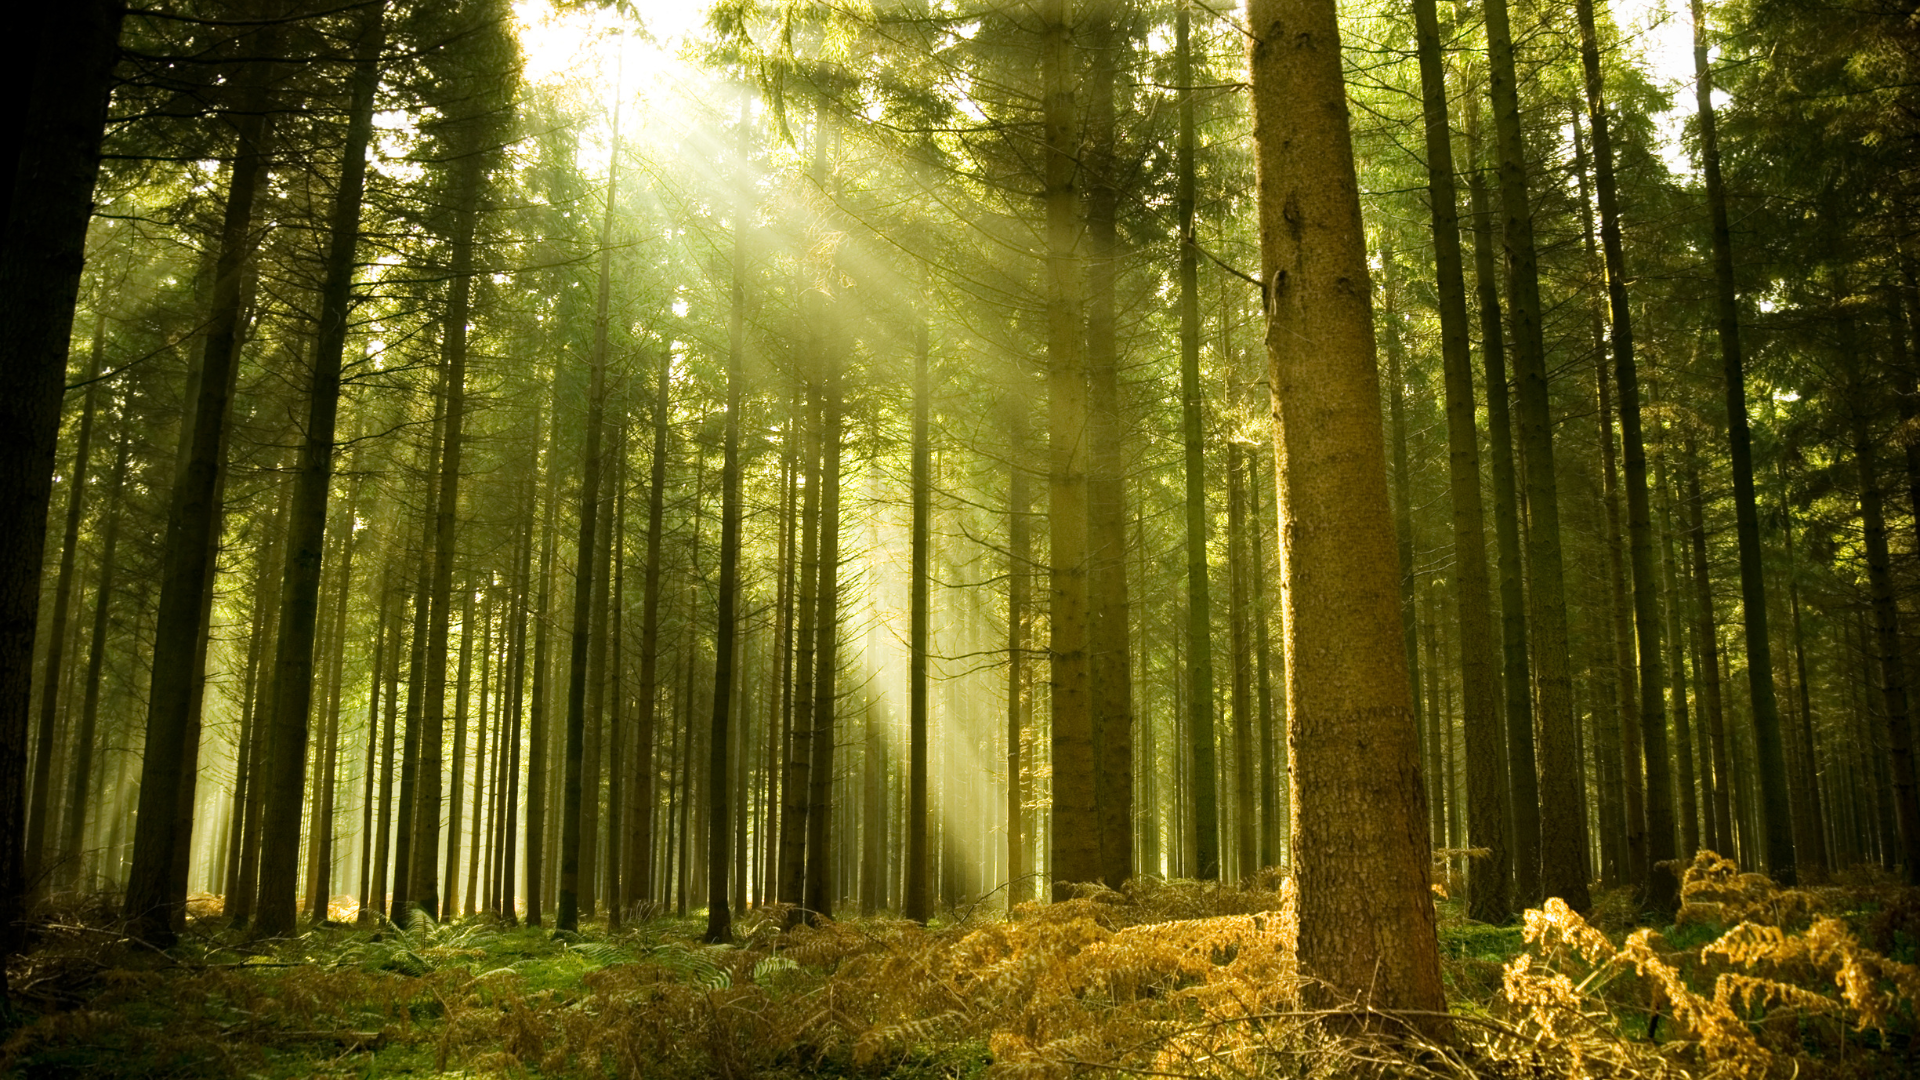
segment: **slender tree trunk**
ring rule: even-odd
[[[1522,558],[1502,314],[1495,263],[1492,215],[1480,165],[1477,99],[1469,95],[1467,141],[1474,168],[1468,172],[1470,208],[1473,219],[1477,300],[1488,391],[1487,406],[1501,618],[1502,679],[1510,801],[1510,824],[1513,837],[1514,903],[1528,907],[1540,897],[1540,825],[1539,782],[1536,762],[1531,665],[1525,609]]]
[[[1689,711],[1687,677],[1683,653],[1684,629],[1683,596],[1679,588],[1674,544],[1675,526],[1672,511],[1674,496],[1667,470],[1667,453],[1664,449],[1656,464],[1656,484],[1662,495],[1662,527],[1664,587],[1668,598],[1666,641],[1668,649],[1668,668],[1671,678],[1676,757],[1680,769],[1677,781],[1680,818],[1680,859],[1690,860],[1700,847],[1699,809],[1695,783],[1696,773],[1693,728]],[[1665,446],[1664,434],[1660,441]]]
[[[369,670],[370,688],[367,715],[367,749],[363,779],[361,823],[361,856],[358,881],[358,910],[356,922],[364,924],[382,900],[372,892],[373,871],[375,783],[376,769],[379,763],[380,723],[380,695],[386,650],[388,646],[388,609],[392,586],[392,565],[389,561],[382,573],[380,589],[375,595],[375,639]],[[382,787],[380,794],[383,802],[387,792]]]
[[[1228,473],[1229,611],[1231,666],[1230,699],[1232,714],[1234,856],[1233,877],[1242,882],[1251,881],[1258,869],[1255,821],[1252,692],[1253,662],[1249,612],[1251,575],[1247,565],[1250,542],[1246,519],[1245,453],[1239,441],[1229,440],[1226,468]],[[1230,386],[1228,412],[1234,412],[1234,404]]]
[[[74,737],[74,754],[69,766],[68,794],[58,857],[59,876],[56,881],[85,889],[91,884],[81,870],[84,829],[89,807],[91,780],[102,680],[115,583],[118,536],[126,509],[121,502],[128,470],[133,428],[122,416],[121,432],[101,515],[105,518],[102,536],[87,667],[83,684],[82,701]]]
[[[1214,759],[1211,615],[1207,558],[1207,515],[1203,403],[1199,378],[1200,325],[1194,221],[1195,199],[1195,118],[1189,9],[1182,3],[1177,18],[1177,77],[1180,101],[1176,196],[1180,233],[1179,267],[1181,364],[1185,482],[1185,529],[1188,596],[1186,638],[1187,662],[1184,669],[1192,680],[1186,695],[1187,750],[1193,767],[1188,783],[1178,790],[1190,792],[1195,843],[1192,872],[1203,881],[1219,878],[1216,772]]]
[[[1499,175],[1508,271],[1509,313],[1512,322],[1520,442],[1525,463],[1528,560],[1531,580],[1525,596],[1533,642],[1538,710],[1541,829],[1541,886],[1547,895],[1560,897],[1577,910],[1586,910],[1589,900],[1584,861],[1585,838],[1573,709],[1560,522],[1535,244],[1507,0],[1489,0],[1484,9],[1489,46],[1490,82],[1500,160]]]
[[[1662,867],[1675,857],[1675,843],[1664,693],[1665,677],[1646,453],[1641,416],[1639,383],[1614,170],[1614,157],[1591,0],[1577,0],[1576,12],[1581,28],[1583,67],[1593,143],[1594,177],[1606,265],[1612,348],[1617,381],[1626,494],[1629,555],[1632,569],[1634,627],[1637,646],[1641,758],[1626,762],[1635,777],[1644,776],[1644,844],[1640,859],[1652,908],[1671,912],[1678,904],[1678,879]],[[1759,599],[1760,659],[1766,663],[1764,593],[1755,593],[1748,600]],[[1756,687],[1755,705],[1771,707],[1772,687],[1769,664],[1763,696]],[[1779,752],[1776,712],[1772,752]],[[1749,627],[1757,615],[1748,611]],[[1789,846],[1786,865],[1792,866]],[[1762,757],[1768,755],[1762,738]]]
[[[267,171],[270,139],[269,62],[263,60],[246,68],[242,103],[235,116],[236,148],[229,180],[207,337],[204,341],[190,428],[181,432],[186,467],[175,476],[165,541],[139,799],[125,907],[132,934],[161,946],[174,941],[174,914],[186,897],[173,895],[169,883],[177,845],[189,839],[177,835],[173,819],[185,762],[198,748],[187,745],[195,686],[192,660],[204,597],[209,586],[205,556],[218,514],[215,493],[225,453],[230,387],[238,359],[243,304],[254,243],[253,215],[256,193]],[[17,894],[18,873],[0,875],[8,899]],[[7,764],[0,761],[0,800],[5,798]],[[10,243],[6,264],[14,262]]]
[[[1711,794],[1713,826],[1713,845],[1719,854],[1734,856],[1731,801],[1732,779],[1722,706],[1717,620],[1708,566],[1703,507],[1696,446],[1689,435],[1684,450],[1692,556],[1691,563],[1695,593],[1696,637],[1699,653],[1698,666],[1712,765]]]
[[[98,381],[104,348],[104,313],[96,313],[87,376],[89,382],[83,401],[75,442],[74,462],[69,479],[66,512],[50,620],[40,632],[48,643],[42,678],[27,815],[23,870],[31,890],[45,891],[52,868],[46,862],[46,844],[58,707],[64,668],[69,611],[72,598],[80,526],[85,507],[90,448],[100,386]]]
[[[1452,146],[1438,16],[1434,0],[1414,0],[1416,42],[1420,61],[1429,201],[1433,232],[1448,443],[1448,467],[1459,618],[1462,716],[1468,761],[1468,838],[1470,846],[1487,849],[1487,857],[1469,863],[1469,910],[1474,919],[1499,924],[1511,916],[1512,857],[1508,845],[1509,781],[1497,690],[1473,383]],[[1504,395],[1503,385],[1489,391]]]
[[[262,936],[282,936],[294,930],[301,811],[305,793],[304,775],[312,685],[314,633],[338,409],[342,359],[346,339],[368,145],[372,132],[374,100],[379,81],[379,57],[385,38],[385,1],[379,0],[365,12],[356,45],[347,138],[331,223],[326,272],[308,399],[309,411],[295,476],[283,587],[283,627],[277,643],[266,793],[263,809],[261,868],[255,930]],[[433,767],[437,784],[437,755]]]
[[[1051,831],[1053,896],[1065,900],[1070,883],[1097,881],[1102,875],[1089,653],[1087,440],[1088,406],[1083,330],[1082,269],[1076,254],[1078,143],[1074,130],[1074,33],[1069,0],[1047,0],[1041,6],[1041,61],[1045,164],[1047,352],[1050,423],[1050,550],[1053,786]]]
[[[1783,886],[1796,883],[1796,863],[1782,739],[1774,685],[1750,433],[1725,190],[1720,169],[1702,0],[1692,0],[1697,103],[1702,164],[1708,199],[1715,278],[1716,323],[1721,349],[1730,461],[1732,471],[1748,677],[1759,764],[1764,841],[1770,872]]]
[[[668,441],[672,358],[669,350],[662,350],[655,373],[646,547],[643,580],[635,746],[634,795],[637,812],[631,821],[627,896],[629,904],[653,901],[656,892],[652,877],[653,855],[654,752],[658,690],[660,570]]]
[[[557,462],[559,442],[559,372],[556,368],[553,387],[553,412],[544,469],[546,491],[537,602],[533,621],[535,638],[529,709],[525,885],[527,897],[526,925],[537,927],[542,925],[548,850],[547,846],[548,750],[552,737],[546,722],[550,678],[549,628],[553,618],[551,598],[557,540],[555,522],[559,493]]]
[[[609,613],[607,637],[610,657],[607,678],[609,700],[606,837],[603,894],[610,931],[619,929],[624,915],[622,899],[623,873],[628,871],[623,856],[626,842],[624,752],[625,727],[624,692],[625,651],[623,634],[626,497],[628,474],[630,425],[623,419],[618,440],[619,450],[615,460]]]
[[[1128,4],[1095,4],[1088,35],[1090,59],[1086,213],[1088,233],[1086,363],[1087,368],[1089,664],[1093,721],[1095,801],[1098,813],[1101,877],[1109,887],[1121,887],[1133,872],[1133,794],[1132,699],[1123,427],[1115,322],[1115,284],[1123,251],[1116,224],[1119,161],[1115,149],[1114,90],[1116,70],[1132,36]]]
[[[1341,69],[1335,5],[1323,0],[1250,0],[1251,85],[1264,281],[1271,282],[1266,339],[1273,396],[1283,530],[1290,734],[1294,786],[1293,849],[1299,900],[1298,956],[1319,1000],[1339,1008],[1362,996],[1374,1009],[1443,1012],[1416,744],[1395,603],[1394,562],[1363,234]],[[1439,1033],[1435,1022],[1422,1016],[1407,1022]],[[1337,638],[1344,647],[1329,651],[1320,644]]]
[[[1879,682],[1886,719],[1886,759],[1890,780],[1900,862],[1909,885],[1920,884],[1920,801],[1917,797],[1908,692],[1898,616],[1898,603],[1892,576],[1887,532],[1875,442],[1869,426],[1873,399],[1852,349],[1851,323],[1843,327],[1841,348],[1849,398],[1851,450],[1857,470],[1873,622],[1873,645],[1880,677]]]
[[[734,808],[728,770],[729,727],[733,705],[735,653],[739,628],[736,614],[741,521],[739,443],[744,376],[747,237],[751,205],[745,184],[734,210],[726,411],[723,452],[720,561],[716,619],[716,655],[709,752],[708,921],[703,940],[710,944],[728,943],[732,937],[732,915],[729,893],[730,871],[743,872],[743,868],[733,866],[729,844]],[[739,164],[743,171],[750,165],[751,98],[743,95],[739,119]],[[837,453],[833,456],[835,467],[827,499],[837,501]]]
[[[835,340],[825,359],[828,366],[823,412],[822,484],[816,621],[818,641],[814,659],[817,666],[813,682],[814,704],[812,717],[807,850],[804,907],[818,918],[831,918],[834,895],[831,887],[834,845],[832,820],[837,718],[837,682],[839,599],[841,449],[843,421],[842,366]]]
[[[329,918],[328,904],[334,888],[333,874],[336,790],[338,777],[339,720],[342,679],[346,647],[347,612],[352,592],[352,565],[355,546],[355,510],[358,504],[360,468],[356,453],[348,496],[334,528],[339,539],[340,557],[326,685],[324,735],[319,771],[320,783],[309,845],[308,915],[318,924]]]
[[[616,198],[619,151],[618,110],[616,106],[598,263],[599,279],[582,472],[566,726],[561,821],[560,879],[556,928],[577,933],[581,908],[583,773],[591,615],[602,462],[602,436],[611,276],[611,235]],[[586,884],[589,909],[592,895],[590,879]]]

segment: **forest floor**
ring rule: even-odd
[[[179,945],[162,953],[120,935],[105,903],[44,914],[34,949],[9,970],[14,1002],[0,1044],[0,1074],[27,1077],[512,1077],[943,1078],[1107,1076],[1920,1076],[1914,1002],[1920,999],[1920,893],[1866,875],[1843,885],[1789,891],[1707,855],[1688,871],[1687,903],[1671,925],[1638,926],[1626,891],[1603,893],[1585,919],[1552,902],[1510,927],[1469,922],[1456,901],[1441,900],[1440,945],[1455,1033],[1444,1046],[1401,1031],[1395,1037],[1332,1036],[1292,965],[1287,889],[1156,882],[1007,913],[968,908],[926,927],[879,915],[781,931],[781,909],[754,910],[736,922],[736,945],[701,946],[702,919],[655,917],[612,932],[598,921],[575,936],[479,919],[398,929],[323,925],[289,941],[252,941],[201,903]]]

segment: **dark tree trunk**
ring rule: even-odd
[[[1180,109],[1176,196],[1180,234],[1179,264],[1185,504],[1186,579],[1188,588],[1185,668],[1191,683],[1186,694],[1186,747],[1193,768],[1188,783],[1178,790],[1190,791],[1195,844],[1193,874],[1204,881],[1219,878],[1216,778],[1214,759],[1211,616],[1207,559],[1207,514],[1203,407],[1198,364],[1200,336],[1195,235],[1194,118],[1189,11],[1183,4],[1177,16],[1177,75]]]
[[[565,743],[565,762],[561,814],[560,883],[555,927],[576,933],[581,911],[582,818],[584,810],[583,774],[591,616],[602,465],[602,438],[611,276],[610,257],[620,143],[616,108],[598,262],[599,278],[580,494]],[[587,906],[591,908],[591,880],[585,883]]]
[[[283,588],[282,630],[277,643],[263,822],[261,868],[255,927],[261,936],[280,936],[293,932],[297,897],[300,819],[305,795],[305,767],[313,677],[313,655],[344,346],[347,337],[368,143],[372,133],[374,101],[379,81],[379,57],[385,38],[385,1],[379,0],[365,12],[356,46],[342,173],[336,190],[303,442],[296,467]]]
[[[1414,12],[1421,73],[1429,204],[1434,245],[1448,444],[1448,477],[1453,506],[1452,526],[1456,566],[1463,723],[1468,761],[1468,839],[1470,846],[1488,850],[1487,857],[1469,862],[1469,905],[1472,918],[1498,924],[1510,917],[1511,860],[1507,828],[1509,783],[1497,692],[1473,382],[1452,146],[1439,23],[1434,0],[1414,0]]]
[[[75,574],[74,565],[79,543],[79,530],[85,506],[90,447],[100,388],[99,381],[104,345],[104,314],[96,313],[85,394],[78,426],[53,603],[49,621],[41,633],[48,643],[43,669],[27,817],[23,870],[32,891],[45,890],[52,868],[46,861],[46,834],[53,770],[53,756],[69,614]]]
[[[225,207],[207,336],[204,342],[190,429],[181,432],[187,467],[176,475],[169,511],[154,640],[145,747],[125,909],[133,935],[162,946],[174,940],[173,919],[186,897],[172,895],[170,881],[178,844],[188,842],[173,827],[185,762],[198,747],[187,745],[195,687],[193,659],[208,581],[205,554],[213,536],[217,509],[215,493],[225,453],[230,385],[238,360],[243,304],[254,243],[254,199],[267,171],[271,128],[269,62],[263,60],[247,66],[242,101],[235,114],[236,146]],[[6,798],[6,762],[0,762],[0,801]],[[0,745],[8,745],[6,720],[0,718]],[[27,400],[31,393],[5,395],[10,403]],[[11,228],[6,266],[13,265]],[[0,885],[17,880],[0,872]],[[13,423],[4,423],[0,430],[21,430]],[[7,339],[21,340],[18,328]]]

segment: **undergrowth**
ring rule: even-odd
[[[761,908],[738,920],[735,946],[700,946],[697,920],[651,919],[612,934],[595,925],[574,936],[480,920],[365,929],[329,924],[287,941],[250,942],[203,905],[178,947],[160,953],[122,936],[106,903],[48,915],[35,948],[9,971],[16,1009],[0,1049],[0,1072],[27,1077],[458,1076],[676,1078],[892,1077],[898,1080],[1073,1076],[1270,1077],[1864,1077],[1913,1075],[1919,977],[1912,956],[1920,912],[1914,891],[1876,883],[1789,890],[1704,852],[1686,869],[1683,906],[1671,927],[1631,926],[1632,897],[1603,895],[1586,919],[1553,900],[1509,928],[1471,922],[1456,901],[1440,900],[1441,953],[1453,1034],[1443,1045],[1424,1038],[1432,1017],[1333,1025],[1305,1003],[1291,945],[1296,929],[1286,883],[1271,877],[1248,888],[1142,879],[1123,892],[1087,887],[1065,903],[1021,905],[1009,914],[970,910],[927,927],[883,916],[783,929],[785,910]]]

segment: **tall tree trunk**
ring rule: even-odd
[[[1249,506],[1252,552],[1254,641],[1261,748],[1260,814],[1261,818],[1260,862],[1263,867],[1281,866],[1284,862],[1285,828],[1284,732],[1276,727],[1270,664],[1271,651],[1266,576],[1267,558],[1277,546],[1271,543],[1263,523],[1261,493],[1264,481],[1260,454],[1250,454]],[[1151,756],[1154,742],[1143,711],[1143,739]],[[1144,571],[1146,556],[1144,540],[1139,545]],[[1149,769],[1148,784],[1157,782]],[[1146,865],[1157,866],[1157,860],[1149,858]]]
[[[1188,784],[1177,789],[1190,794],[1195,843],[1191,872],[1204,881],[1219,877],[1216,775],[1214,759],[1211,615],[1207,558],[1207,515],[1203,403],[1199,378],[1200,321],[1197,290],[1197,252],[1194,227],[1195,193],[1195,119],[1189,8],[1183,3],[1178,13],[1176,57],[1179,100],[1179,124],[1176,197],[1180,234],[1179,255],[1182,422],[1184,452],[1186,573],[1188,591],[1185,670],[1191,678],[1186,695],[1187,752],[1193,765]]]
[[[1251,575],[1247,565],[1250,542],[1246,521],[1245,456],[1241,443],[1229,439],[1226,468],[1228,473],[1229,609],[1231,665],[1230,700],[1233,717],[1231,729],[1233,762],[1234,879],[1250,882],[1257,872],[1257,848],[1255,824],[1252,695],[1253,661],[1249,612]],[[1228,413],[1235,412],[1231,386],[1228,397]]]
[[[309,410],[294,481],[283,592],[282,630],[277,643],[265,802],[263,807],[261,868],[255,928],[261,936],[284,936],[294,930],[301,816],[305,794],[305,767],[312,686],[314,639],[344,347],[346,340],[368,146],[372,133],[374,100],[379,81],[379,56],[385,40],[385,0],[377,0],[365,13],[356,43],[343,167],[335,198],[308,401]],[[432,767],[437,791],[437,755]]]
[[[369,670],[370,688],[367,715],[367,748],[363,778],[361,824],[361,854],[358,882],[358,911],[356,922],[365,924],[382,899],[372,893],[373,869],[375,785],[376,771],[380,761],[380,696],[390,620],[388,614],[392,583],[392,565],[390,561],[383,570],[379,590],[375,595],[375,638]],[[385,800],[387,793],[383,787],[379,793],[381,800]]]
[[[734,810],[728,772],[729,727],[732,710],[737,623],[738,571],[741,526],[739,440],[744,374],[747,240],[751,185],[743,184],[734,209],[726,402],[723,453],[719,594],[717,598],[713,703],[710,724],[708,874],[708,921],[703,940],[712,945],[732,941],[732,916],[729,893],[730,870],[743,873],[745,868],[732,866],[729,841]],[[743,172],[750,166],[751,98],[743,93],[739,119],[739,165]],[[837,475],[829,492],[828,499],[837,499]]]
[[[1520,443],[1525,463],[1528,562],[1531,579],[1526,599],[1533,639],[1538,712],[1541,827],[1541,886],[1547,895],[1560,897],[1578,911],[1590,904],[1583,856],[1586,838],[1572,696],[1560,522],[1535,244],[1507,0],[1491,0],[1484,6],[1490,62],[1490,83],[1500,161],[1499,175],[1508,271],[1509,313],[1512,323]]]
[[[622,876],[626,869],[623,857],[626,839],[624,753],[624,682],[625,656],[623,630],[625,549],[630,423],[621,420],[614,483],[609,616],[607,633],[610,658],[607,674],[607,693],[609,698],[606,837],[603,894],[610,932],[619,928],[623,919]],[[628,411],[623,402],[622,416]]]
[[[1680,859],[1690,860],[1700,847],[1699,808],[1695,784],[1696,772],[1693,727],[1689,711],[1687,677],[1683,653],[1684,630],[1683,595],[1679,589],[1674,541],[1676,527],[1672,512],[1674,493],[1667,470],[1667,439],[1662,435],[1663,451],[1656,464],[1656,485],[1662,494],[1662,529],[1664,586],[1668,598],[1666,641],[1668,649],[1668,670],[1671,678],[1676,757],[1679,769],[1677,781],[1680,822]]]
[[[551,692],[547,684],[551,674],[549,628],[552,621],[551,593],[557,542],[555,520],[560,491],[558,468],[560,371],[556,368],[552,389],[553,409],[543,470],[545,493],[537,601],[533,621],[535,638],[529,696],[525,886],[527,898],[526,924],[535,927],[542,926],[548,859],[548,750],[552,737],[547,724],[548,703]]]
[[[1284,559],[1290,734],[1294,797],[1293,848],[1299,899],[1298,952],[1302,971],[1316,979],[1314,997],[1339,1008],[1364,995],[1371,1008],[1444,1012],[1411,706],[1395,607],[1394,561],[1364,242],[1342,76],[1335,5],[1324,0],[1250,0],[1251,82],[1264,280],[1271,283],[1266,334],[1275,419]],[[1423,1016],[1407,1022],[1438,1034],[1436,1022]],[[1320,644],[1337,638],[1345,647],[1329,651]]]
[[[1066,899],[1070,883],[1098,881],[1102,875],[1089,652],[1087,437],[1088,407],[1083,328],[1082,267],[1076,254],[1078,143],[1074,129],[1074,33],[1069,0],[1047,0],[1041,6],[1041,61],[1046,227],[1045,283],[1050,427],[1050,551],[1053,786],[1050,837],[1054,899]]]
[[[103,130],[124,5],[88,0],[32,12],[16,40],[23,56],[9,82],[29,92],[0,169],[4,175],[4,242],[0,247],[0,364],[11,384],[0,400],[0,504],[10,508],[0,543],[0,744],[0,957],[19,952],[28,868],[22,844],[25,822],[26,752],[45,536],[73,312],[82,268]],[[154,888],[172,855],[171,840],[149,841],[142,907],[127,910],[142,915],[144,932],[175,903]],[[194,445],[212,454],[225,424],[224,383],[216,381],[209,438]],[[241,158],[237,171],[251,174],[245,183],[248,208],[257,174],[252,158]],[[244,228],[222,230],[240,256],[249,239]],[[238,258],[223,264],[222,286],[237,286]],[[179,728],[163,720],[160,734],[178,739]],[[153,821],[148,832],[165,831],[165,822]],[[7,991],[4,972],[0,972],[0,997]],[[162,703],[162,714],[180,711]]]
[[[334,617],[326,683],[324,736],[319,768],[320,783],[310,839],[308,906],[309,916],[317,923],[328,920],[328,903],[334,887],[332,872],[335,830],[335,797],[338,775],[339,721],[348,609],[352,592],[352,565],[355,546],[355,510],[359,501],[360,471],[357,453],[348,494],[335,525],[340,551],[336,594],[332,613]]]
[[[1112,888],[1121,887],[1133,872],[1133,794],[1132,697],[1122,404],[1117,371],[1115,284],[1123,251],[1116,224],[1119,159],[1115,150],[1114,91],[1116,71],[1132,36],[1128,4],[1095,4],[1088,35],[1090,58],[1086,209],[1089,255],[1087,263],[1088,507],[1089,671],[1093,719],[1095,800],[1098,815],[1101,877]]]
[[[1883,495],[1880,486],[1876,444],[1870,429],[1874,393],[1866,384],[1853,349],[1851,321],[1842,326],[1841,354],[1847,385],[1851,448],[1857,471],[1873,623],[1873,643],[1886,722],[1886,761],[1890,777],[1899,856],[1908,885],[1920,885],[1920,798],[1917,799],[1909,698],[1900,633],[1897,596],[1892,577]]]
[[[88,812],[101,687],[116,572],[118,535],[127,510],[121,502],[128,470],[133,428],[123,415],[116,456],[101,512],[105,520],[102,536],[87,667],[83,685],[81,706],[74,736],[74,754],[69,766],[68,793],[57,865],[60,871],[56,881],[85,889],[90,884],[81,868],[84,828]]]
[[[929,336],[924,314],[916,321],[914,402],[911,483],[909,694],[908,803],[905,826],[907,857],[903,910],[905,917],[924,924],[930,916],[927,784],[928,728],[929,573],[931,498],[930,404],[931,382]],[[1013,499],[1025,496],[1022,453],[1024,438],[1023,396],[1015,393],[1012,408],[1014,429],[1010,455]],[[1024,597],[1026,566],[1010,567],[1010,598]],[[1011,701],[1009,723],[1017,743],[1020,722],[1018,700]],[[1024,529],[1023,506],[1012,506],[1012,530]],[[1018,614],[1009,612],[1009,636],[1019,637]],[[1018,788],[1017,767],[1010,785]],[[1009,823],[1019,821],[1016,807]],[[1024,533],[1013,544],[1017,552]]]
[[[1686,463],[1686,500],[1690,517],[1691,567],[1695,593],[1695,636],[1699,653],[1698,668],[1712,767],[1710,794],[1712,805],[1713,837],[1709,844],[1723,855],[1734,856],[1731,800],[1732,778],[1722,705],[1717,619],[1709,571],[1697,449],[1690,434],[1683,450]]]
[[[837,668],[838,654],[841,466],[843,417],[842,362],[837,354],[841,343],[834,334],[825,359],[828,366],[823,414],[822,484],[816,621],[818,641],[814,659],[817,666],[813,682],[814,704],[812,716],[806,875],[803,907],[819,918],[831,918],[834,897],[831,885],[835,840],[832,820],[837,718]]]
[[[1638,651],[1640,745],[1645,753],[1626,762],[1636,777],[1644,775],[1644,855],[1648,901],[1655,910],[1672,911],[1678,904],[1678,879],[1663,867],[1676,855],[1664,692],[1665,672],[1646,454],[1640,404],[1640,391],[1614,172],[1614,157],[1591,0],[1577,0],[1576,11],[1581,27],[1583,67],[1593,143],[1594,178],[1600,217],[1601,240],[1606,260],[1612,349],[1617,380],[1626,495],[1629,556],[1632,568],[1634,625]],[[1748,607],[1758,601],[1759,659],[1766,664],[1764,592],[1748,594]],[[1755,707],[1772,709],[1771,669],[1766,666],[1764,695],[1755,682]],[[1779,753],[1777,712],[1774,713],[1771,752],[1763,735],[1760,741],[1762,759]],[[1756,613],[1747,611],[1750,640]],[[1790,840],[1785,865],[1791,866]]]
[[[1715,280],[1716,322],[1721,348],[1730,462],[1732,472],[1748,678],[1758,757],[1765,851],[1772,876],[1785,886],[1797,882],[1795,851],[1778,708],[1775,695],[1749,423],[1725,191],[1720,169],[1702,0],[1692,0],[1696,86],[1702,165],[1707,190]]]
[[[267,170],[271,143],[270,62],[264,59],[246,66],[241,101],[235,115],[236,143],[225,207],[207,336],[204,342],[190,429],[181,432],[187,467],[176,475],[170,501],[154,639],[146,731],[133,849],[124,908],[132,935],[161,946],[174,941],[173,917],[186,898],[172,894],[169,883],[177,845],[189,841],[173,827],[184,764],[198,748],[187,744],[195,689],[193,657],[204,596],[210,584],[205,553],[212,540],[217,509],[214,497],[226,446],[230,384],[238,362],[243,302],[252,268],[254,202]],[[17,894],[18,873],[0,865],[0,885],[8,902]],[[11,806],[6,780],[12,765],[0,759],[0,805]],[[27,324],[10,319],[9,343],[20,343],[30,334]],[[10,224],[3,280],[13,268],[15,226]],[[25,391],[4,396],[10,402],[28,402],[33,395]],[[33,542],[31,566],[39,567],[39,540]],[[24,741],[0,737],[0,745],[24,745]],[[0,735],[11,729],[10,720],[0,717]],[[9,858],[10,844],[0,844],[0,858]],[[26,430],[10,421],[0,431]],[[9,505],[36,505],[16,496]],[[108,53],[118,30],[105,38]],[[17,565],[11,553],[3,565]]]
[[[1462,718],[1468,761],[1468,838],[1470,846],[1487,849],[1487,857],[1469,862],[1469,912],[1475,920],[1501,924],[1511,915],[1511,855],[1508,844],[1509,782],[1496,678],[1472,368],[1455,175],[1438,17],[1434,0],[1414,0],[1414,11],[1421,77],[1429,203],[1434,247],[1448,444],[1448,476],[1451,499],[1460,649]],[[1504,387],[1491,387],[1490,393],[1504,394]]]
[[[1513,902],[1528,907],[1540,898],[1540,809],[1533,712],[1533,690],[1524,597],[1524,585],[1503,324],[1495,262],[1492,214],[1480,164],[1477,98],[1469,95],[1467,135],[1470,163],[1468,182],[1473,229],[1477,299],[1486,377],[1488,426],[1501,615],[1502,680],[1513,856]]]
[[[615,106],[605,205],[601,229],[592,359],[582,471],[569,670],[561,816],[560,881],[555,927],[577,933],[581,906],[583,779],[590,630],[602,464],[602,436],[611,278],[611,237],[616,200],[619,151],[619,110]],[[586,886],[589,909],[592,895],[590,879]]]
[[[637,702],[633,798],[636,811],[629,827],[629,870],[626,893],[629,905],[653,901],[656,891],[652,876],[653,856],[654,752],[658,690],[660,570],[669,425],[672,351],[662,349],[655,375],[645,560],[643,575]]]
[[[1422,768],[1430,833],[1436,843],[1444,845],[1446,804],[1437,708],[1431,689],[1422,701],[1416,607],[1417,583],[1413,562],[1412,498],[1405,409],[1404,349],[1398,327],[1397,284],[1391,249],[1383,248],[1383,303],[1386,310],[1388,423],[1391,433],[1394,531],[1398,570],[1402,640],[1415,730],[1423,733]],[[1431,670],[1432,644],[1430,640],[1428,682],[1430,689],[1436,673]]]
[[[88,382],[78,423],[52,611],[42,634],[48,643],[44,660],[27,815],[23,869],[30,889],[43,892],[50,879],[51,867],[46,864],[46,839],[60,688],[63,678],[68,619],[72,596],[80,526],[86,503],[86,487],[94,421],[98,406],[105,323],[104,313],[96,313],[87,373]]]

